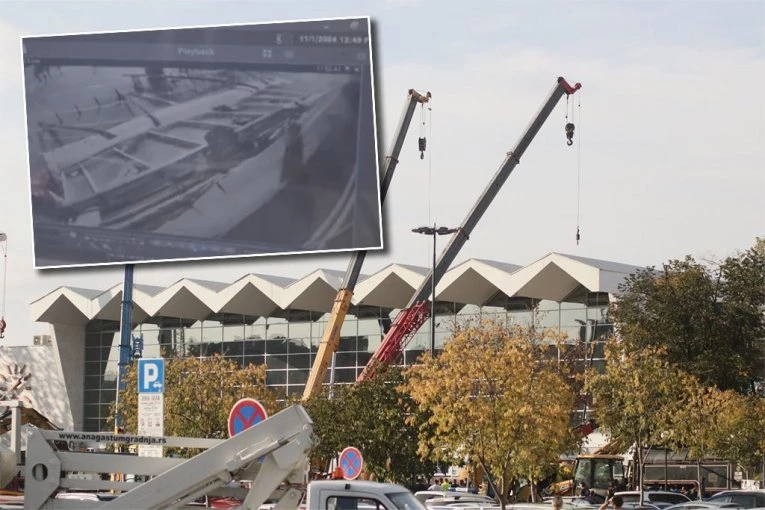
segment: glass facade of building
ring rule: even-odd
[[[329,316],[324,313],[287,310],[278,317],[252,317],[226,314],[213,316],[202,322],[169,317],[153,317],[137,327],[132,334],[143,338],[143,357],[209,356],[218,353],[241,364],[267,364],[267,384],[283,394],[300,394],[306,382]],[[557,329],[571,341],[596,342],[591,361],[595,367],[603,364],[603,343],[613,329],[608,317],[608,293],[589,293],[578,297],[578,302],[559,303],[501,296],[482,307],[437,302],[435,340],[436,350],[440,350],[449,338],[455,321],[481,317],[501,319],[518,324],[537,324],[541,327]],[[85,431],[105,431],[110,405],[114,402],[119,355],[119,323],[112,321],[91,321],[86,327],[85,350],[84,427]],[[334,381],[340,385],[354,382],[381,342],[398,310],[365,307],[361,309],[352,309],[343,324],[340,345],[335,358]],[[431,337],[430,324],[426,323],[406,348],[402,361],[405,366],[414,363],[422,353],[430,349]]]

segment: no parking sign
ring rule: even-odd
[[[263,421],[267,418],[267,414],[265,408],[259,401],[249,398],[244,398],[235,403],[229,414],[228,423],[228,428],[229,436],[231,437]]]
[[[361,473],[363,465],[363,458],[361,453],[356,447],[346,447],[341,453],[339,457],[339,467],[342,469],[345,480],[355,480]]]

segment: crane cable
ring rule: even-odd
[[[432,117],[432,109],[430,105],[431,100],[429,97],[428,106],[428,113],[426,113],[424,103],[420,103],[420,124],[418,144],[418,148],[420,152],[420,160],[424,159],[427,146],[427,140],[432,137],[432,122],[429,121],[428,116]],[[432,152],[429,150],[428,159],[428,223],[430,223],[432,202]],[[426,137],[426,131],[429,131],[427,135]]]
[[[0,233],[0,244],[2,244],[3,254],[3,268],[2,291],[2,301],[0,304],[0,339],[4,337],[4,332],[6,327],[6,323],[4,319],[7,291],[6,293],[7,285],[6,286],[7,278],[7,235],[4,233]]]
[[[428,137],[431,143],[431,149],[428,154],[428,203],[428,226],[433,221],[432,214],[432,200],[433,196],[432,175],[432,107],[431,105],[432,97],[428,103],[428,113],[427,117],[428,127]]]
[[[431,150],[428,151],[428,219],[427,226],[434,225],[434,220],[432,212],[433,191],[432,178],[432,97],[428,96],[427,111],[426,113],[424,102],[420,104],[421,108],[420,115],[420,128],[418,144],[418,148],[420,152],[420,160],[424,159],[424,153],[427,147],[427,140],[431,138]]]
[[[579,245],[580,237],[580,219],[581,185],[581,90],[578,95],[577,122],[579,134],[577,140],[577,148],[578,152],[577,157],[577,214],[576,218],[577,224],[576,237],[577,245]]]
[[[580,232],[581,174],[581,91],[578,95],[578,115],[576,119],[579,129],[579,135],[577,139],[577,188],[576,237],[576,243],[578,246],[581,237]],[[569,101],[569,95],[566,96],[565,125],[565,129],[567,140],[567,145],[573,145],[573,138],[575,126],[574,122],[576,111],[573,102]],[[570,107],[570,115],[571,117],[569,122],[569,105]]]

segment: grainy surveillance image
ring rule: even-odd
[[[368,19],[338,20],[24,38],[25,87],[36,268],[43,267],[382,248],[369,30]]]

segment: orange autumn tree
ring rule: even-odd
[[[607,344],[605,350],[606,365],[602,373],[592,368],[588,374],[587,389],[592,393],[595,413],[598,421],[614,438],[618,438],[625,450],[632,444],[636,445],[637,472],[639,476],[638,486],[643,486],[644,448],[654,444],[662,444],[667,441],[666,434],[675,428],[678,414],[692,399],[686,389],[695,381],[692,377],[668,361],[666,350],[658,347],[644,347],[640,349],[632,349],[624,343],[612,338]],[[644,495],[640,493],[640,505]]]
[[[231,360],[217,354],[204,358],[191,357],[166,359],[165,371],[164,406],[164,433],[168,436],[194,437],[223,439],[228,437],[227,421],[230,410],[239,399],[247,397],[259,400],[265,407],[269,416],[280,410],[275,393],[265,385],[265,365],[248,365],[243,367]],[[119,412],[123,419],[125,433],[137,434],[137,362],[127,367],[124,390],[120,394]],[[110,415],[114,415],[115,408],[113,404]]]
[[[765,398],[757,395],[744,395],[732,390],[720,390],[714,387],[705,387],[694,379],[684,385],[683,391],[687,394],[685,405],[671,416],[672,423],[671,446],[678,448],[688,448],[689,457],[699,462],[710,454],[740,465],[746,469],[757,469],[765,454]],[[699,465],[697,482],[701,483],[701,470]]]
[[[539,332],[532,327],[510,326],[500,321],[485,320],[458,325],[452,338],[438,357],[424,356],[422,364],[409,368],[407,384],[403,390],[409,392],[421,410],[429,414],[430,418],[423,428],[429,431],[420,435],[419,454],[436,459],[442,458],[444,450],[467,456],[492,476],[502,508],[508,503],[513,482],[519,475],[535,480],[543,467],[554,463],[571,444],[570,419],[573,403],[573,392],[557,368],[557,359],[546,355],[548,350],[555,347],[556,339],[547,332]]]

